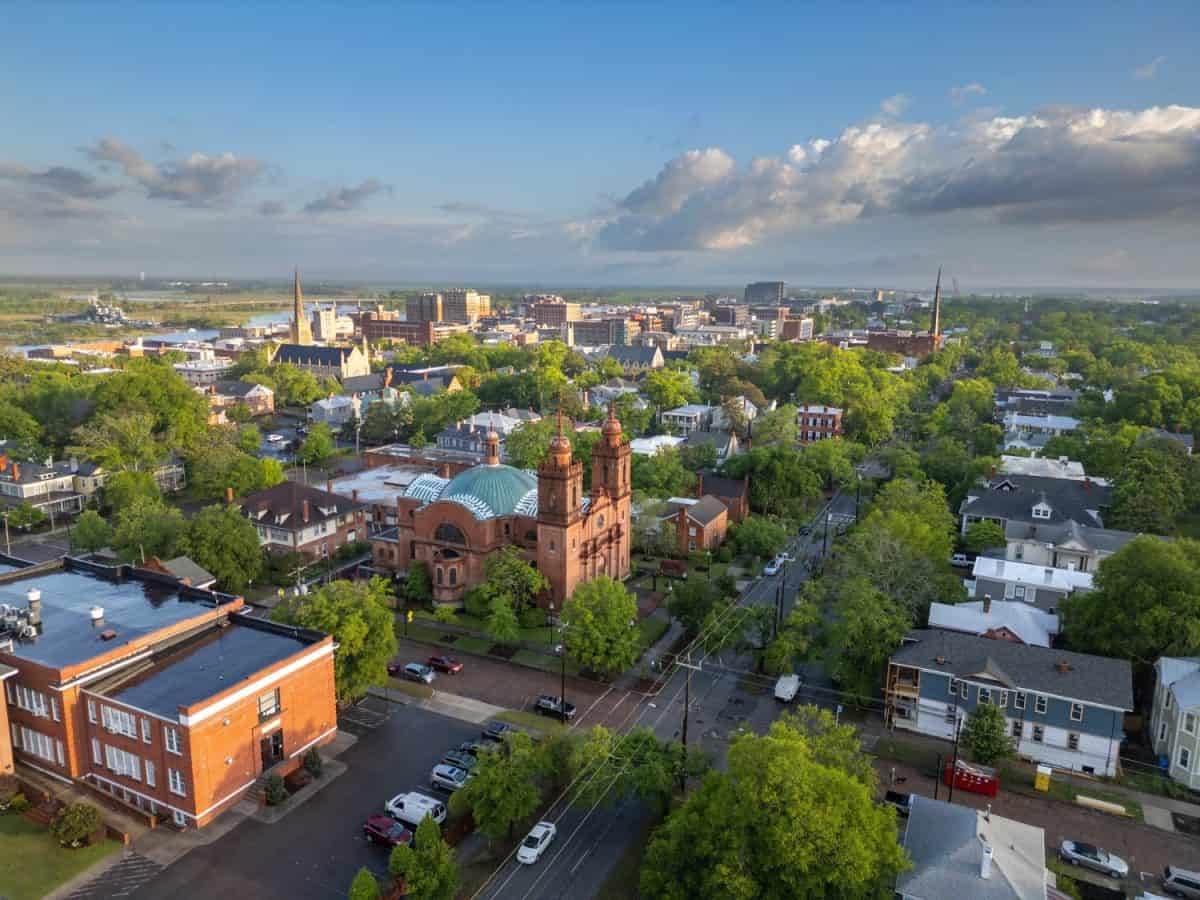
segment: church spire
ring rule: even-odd
[[[309,321],[305,314],[298,266],[294,272],[293,318],[291,333],[292,343],[298,345],[307,346],[313,343],[311,328]]]
[[[943,268],[939,266],[933,303],[933,308],[931,317],[930,334],[936,339],[940,334],[941,293],[940,282]]]

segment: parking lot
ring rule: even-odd
[[[350,767],[347,772],[276,823],[269,825],[250,819],[210,845],[196,849],[130,896],[143,898],[196,896],[195,885],[203,883],[203,896],[237,898],[345,897],[349,884],[360,867],[366,866],[381,876],[386,876],[388,849],[365,841],[360,828],[368,815],[383,810],[383,804],[394,795],[411,789],[431,794],[428,784],[430,770],[445,751],[480,733],[478,727],[411,707],[372,701],[347,713],[339,724],[360,738],[340,759]]]

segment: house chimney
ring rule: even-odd
[[[1057,663],[1057,668],[1059,673],[1064,675],[1068,673],[1071,667],[1065,659],[1061,660]]]
[[[40,615],[42,603],[40,590],[36,588],[30,588],[26,593],[29,615],[29,623],[35,627],[40,625],[41,618]]]
[[[985,594],[983,599],[982,610],[985,615],[990,613],[992,602],[991,594]]]
[[[234,501],[234,490],[231,486],[227,486],[225,490],[225,500],[228,505],[232,505]]]
[[[90,617],[93,628],[100,629],[105,625],[104,614],[104,608],[100,606],[92,606],[90,612]]]
[[[997,475],[997,469],[995,465],[992,465],[990,471],[990,478],[995,479]]]
[[[1086,491],[1090,490],[1090,477],[1085,476],[1082,483],[1083,485],[1083,489]]]
[[[354,502],[358,502],[359,492],[357,488],[353,488],[352,491],[352,499]]]
[[[15,460],[12,464],[12,480],[15,482],[19,481],[20,475],[19,465]]]
[[[303,523],[308,523],[310,516],[310,507],[309,502],[306,498],[302,503],[302,519]]]
[[[0,453],[0,473],[4,472],[7,470],[9,462],[7,455],[8,454]]]
[[[980,870],[980,875],[981,879],[990,879],[993,854],[992,848],[986,844],[982,844],[982,848]]]
[[[333,493],[333,478],[328,478],[326,484],[326,489],[328,493]]]
[[[449,463],[443,463],[439,469],[439,473],[440,477],[448,479],[451,477],[450,468]]]

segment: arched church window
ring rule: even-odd
[[[466,544],[467,542],[466,538],[462,531],[455,525],[449,522],[440,524],[436,529],[434,537],[436,541],[449,543]]]
[[[603,528],[605,524],[605,519],[603,515],[600,515],[598,519],[598,527]]]
[[[449,583],[452,587],[456,584],[457,580],[457,569],[452,567],[449,571]]]
[[[436,576],[437,584],[442,586],[444,578],[444,570],[439,566],[436,571]]]

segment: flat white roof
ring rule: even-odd
[[[353,491],[358,490],[358,499],[363,502],[374,502],[391,501],[419,476],[430,472],[428,468],[409,466],[378,466],[333,480],[332,486],[333,492],[345,496],[353,496]]]
[[[1069,592],[1079,589],[1090,590],[1093,585],[1093,574],[1084,572],[1034,565],[1026,563],[980,556],[976,558],[972,572],[973,577],[1009,582],[1034,587],[1045,587]]]
[[[685,439],[680,437],[668,435],[658,435],[650,437],[632,439],[630,445],[632,453],[643,455],[652,456],[665,447],[674,447],[684,443]]]

